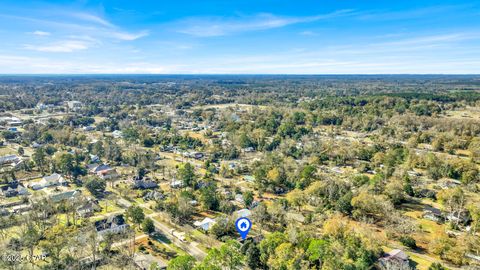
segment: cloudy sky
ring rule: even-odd
[[[62,73],[104,73],[217,74],[348,74],[419,73],[480,73],[480,1],[423,1],[315,0],[203,0],[149,1],[143,0],[61,1],[1,0],[0,6],[0,74]]]

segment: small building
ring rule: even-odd
[[[92,200],[88,200],[88,201],[78,207],[77,206],[76,213],[83,217],[88,217],[93,215],[95,211],[99,210],[99,206]]]
[[[444,178],[439,180],[439,185],[442,189],[446,189],[453,188],[457,187],[461,185],[461,181],[454,179]]]
[[[96,174],[101,171],[110,170],[114,169],[108,165],[104,164],[99,165],[97,164],[92,164],[88,166],[89,172],[92,174]]]
[[[132,188],[137,189],[150,189],[157,188],[158,186],[157,182],[156,182],[152,180],[147,177],[141,178],[139,178],[136,176],[132,179],[133,183]]]
[[[248,182],[254,182],[255,179],[254,176],[250,175],[245,175],[243,176],[243,180],[244,180]]]
[[[82,107],[82,103],[78,101],[67,101],[66,104],[68,108],[69,109],[73,111],[76,111],[81,109]]]
[[[51,175],[43,177],[39,182],[34,182],[29,185],[33,190],[37,190],[42,189],[47,187],[58,186],[66,184],[66,183],[65,179],[59,174],[55,173]]]
[[[433,207],[426,207],[424,211],[423,212],[422,217],[425,219],[437,222],[438,223],[442,222],[444,219],[441,210],[438,209]]]
[[[287,212],[286,215],[286,219],[289,221],[295,221],[300,223],[304,223],[305,222],[305,218],[301,213],[293,212]]]
[[[72,200],[82,194],[80,190],[72,190],[74,191],[59,192],[61,193],[52,194],[50,197],[50,198],[54,203],[58,203],[62,201]]]
[[[123,214],[117,214],[101,220],[99,220],[94,223],[96,230],[98,234],[103,235],[107,233],[112,233],[114,234],[123,232],[128,228],[128,224],[125,223],[125,220]]]
[[[379,267],[379,269],[384,270],[411,270],[412,268],[410,265],[408,255],[401,250],[397,249],[395,249],[385,254],[387,255],[379,259],[378,263]]]
[[[112,132],[112,136],[117,139],[122,138],[123,138],[123,132],[118,130],[116,130]]]
[[[12,213],[17,214],[23,213],[29,211],[33,209],[31,204],[19,204],[21,205],[16,205],[11,208]]]
[[[97,172],[97,176],[104,180],[109,180],[117,178],[119,175],[115,169],[111,168],[103,170]]]
[[[179,180],[175,180],[171,182],[170,185],[171,188],[182,188],[184,186],[183,181]]]
[[[18,156],[14,155],[8,155],[0,157],[0,165],[9,165],[17,163],[21,160],[20,159]]]
[[[251,215],[251,211],[248,209],[244,208],[244,209],[239,210],[235,212],[236,216],[240,217],[238,218],[243,217],[247,217]]]
[[[205,231],[208,231],[216,222],[215,220],[208,217],[201,221],[198,221],[194,222],[194,225],[199,228],[200,228]]]
[[[246,153],[248,153],[255,152],[255,148],[253,147],[247,147],[242,150]]]
[[[244,204],[244,202],[243,195],[241,194],[236,194],[235,196],[235,200],[237,203]]]
[[[163,200],[165,196],[160,192],[156,190],[152,190],[154,191],[148,191],[143,197],[144,201],[153,200],[159,201],[157,200]]]
[[[16,181],[14,181],[2,186],[0,186],[0,195],[1,195],[5,197],[11,197],[20,196],[29,195],[29,193],[28,191],[23,185]]]

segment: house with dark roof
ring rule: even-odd
[[[409,258],[407,254],[401,250],[397,249],[395,249],[385,254],[387,255],[379,259],[378,263],[379,269],[384,270],[410,270],[414,269],[410,266],[409,259]]]
[[[28,195],[30,194],[26,188],[23,185],[16,181],[12,182],[11,182],[5,185],[0,186],[0,195],[1,195],[5,197],[13,197],[17,196]]]
[[[96,230],[98,234],[103,235],[108,233],[112,233],[114,234],[123,232],[128,228],[128,224],[126,224],[123,214],[116,214],[118,215],[113,215],[101,220],[99,220],[94,223]]]
[[[137,189],[150,189],[157,188],[158,186],[158,184],[154,181],[150,179],[147,177],[140,178],[137,176],[136,176],[132,179],[133,185],[132,183],[132,188]]]
[[[96,202],[92,200],[89,200],[87,201],[76,208],[76,213],[83,217],[88,217],[93,215],[95,211],[99,210],[100,208],[96,203]]]

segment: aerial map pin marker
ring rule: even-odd
[[[250,220],[248,218],[242,217],[237,219],[235,225],[237,230],[240,234],[243,240],[244,239],[246,238],[248,234],[252,224]]]

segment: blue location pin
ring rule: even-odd
[[[242,238],[242,239],[246,239],[248,233],[251,228],[252,223],[251,222],[248,218],[244,217],[242,217],[237,219],[235,225],[237,230],[240,234]]]

